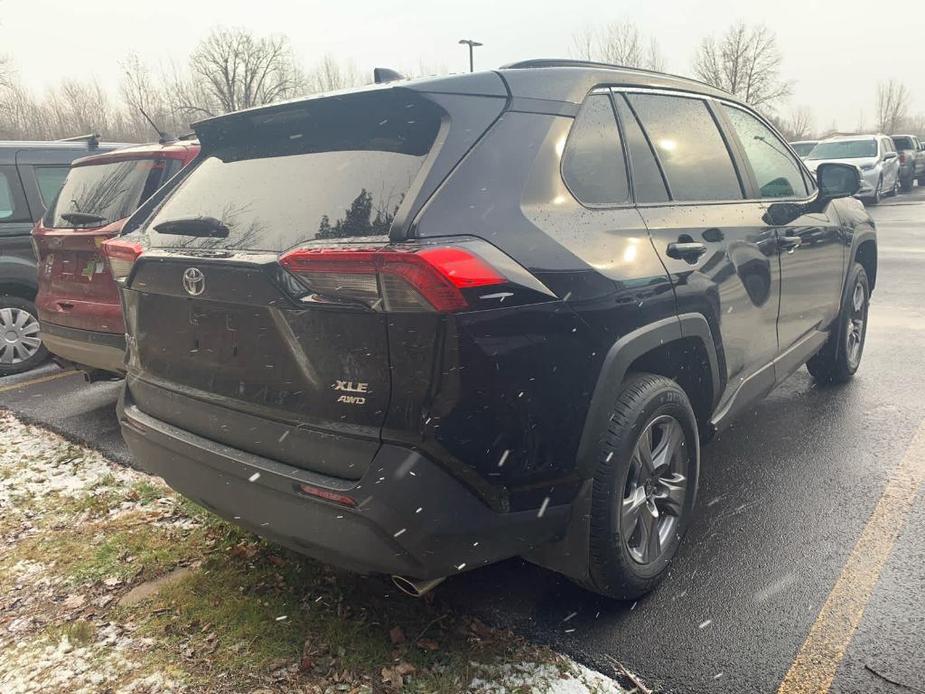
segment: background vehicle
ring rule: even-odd
[[[125,145],[98,142],[95,135],[73,141],[25,142],[0,142],[0,376],[25,371],[42,362],[48,354],[41,342],[34,300],[37,289],[35,257],[29,234],[35,222],[44,214],[46,206],[53,201],[65,179],[71,161],[92,152],[105,152]]]
[[[444,576],[521,554],[600,593],[625,599],[649,591],[665,574],[690,520],[697,488],[700,442],[806,362],[819,381],[848,380],[859,364],[876,262],[874,228],[862,206],[849,198],[860,185],[855,165],[818,166],[821,191],[772,126],[726,93],[680,78],[577,61],[528,61],[492,72],[416,81],[265,107],[204,121],[195,127],[203,148],[200,158],[143,205],[105,249],[119,284],[126,316],[128,372],[119,408],[123,434],[138,464],[217,513],[302,552],[354,570],[394,574],[408,591],[423,592]]]
[[[858,167],[861,173],[861,187],[857,195],[871,204],[878,204],[883,195],[895,195],[900,189],[900,166],[898,156],[892,141],[889,137],[881,135],[842,136],[830,138],[820,142],[804,159],[813,173],[821,162],[837,162],[853,164]]]
[[[806,157],[819,142],[816,140],[807,140],[803,141],[790,142],[790,145],[793,149],[800,157],[805,159]]]
[[[902,191],[909,192],[917,179],[921,186],[925,181],[925,150],[917,137],[913,135],[894,135],[890,136],[897,151],[900,165],[900,179]]]
[[[199,151],[198,142],[177,142],[141,145],[77,160],[72,165],[61,191],[33,232],[39,263],[37,305],[42,337],[48,350],[60,360],[78,365],[92,375],[97,370],[110,374],[121,372],[124,353],[124,327],[117,290],[108,267],[102,259],[101,244],[118,233],[129,216],[145,200],[192,159]]]

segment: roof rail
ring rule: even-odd
[[[622,70],[670,77],[685,80],[703,85],[734,96],[725,90],[698,79],[661,71],[630,66],[578,59],[529,59],[503,65],[499,69],[555,68],[560,67],[578,67]]]
[[[78,142],[85,141],[87,144],[89,149],[97,149],[99,146],[99,134],[87,134],[85,135],[77,136],[59,139],[60,142]]]

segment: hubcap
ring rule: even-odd
[[[27,360],[36,354],[42,344],[39,335],[39,323],[33,315],[27,311],[13,307],[0,308],[0,364],[16,364]]]
[[[650,422],[640,437],[633,452],[620,509],[621,537],[631,557],[639,564],[649,564],[659,559],[669,545],[685,508],[689,455],[682,426],[673,416],[662,415]]]
[[[858,281],[852,295],[850,315],[846,328],[846,340],[847,360],[849,365],[853,370],[858,367],[863,349],[865,331],[867,295],[863,283]]]

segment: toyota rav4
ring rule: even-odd
[[[126,321],[128,373],[118,411],[124,435],[139,465],[223,517],[315,558],[358,571],[392,574],[407,591],[422,593],[444,577],[518,555],[553,569],[604,595],[628,599],[647,592],[663,577],[693,516],[702,441],[804,364],[819,382],[846,381],[859,368],[876,268],[875,227],[858,200],[859,172],[852,164],[821,164],[815,178],[766,119],[728,94],[692,81],[651,72],[569,61],[530,61],[489,72],[383,85],[230,114],[198,123],[201,157],[143,205],[105,250],[120,287]]]

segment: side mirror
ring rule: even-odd
[[[816,175],[821,197],[828,199],[848,197],[855,195],[860,188],[861,182],[860,172],[858,168],[850,164],[832,163],[822,163],[817,168]]]
[[[883,157],[883,161],[888,161],[894,159],[896,159],[898,155],[896,152],[886,152]]]

